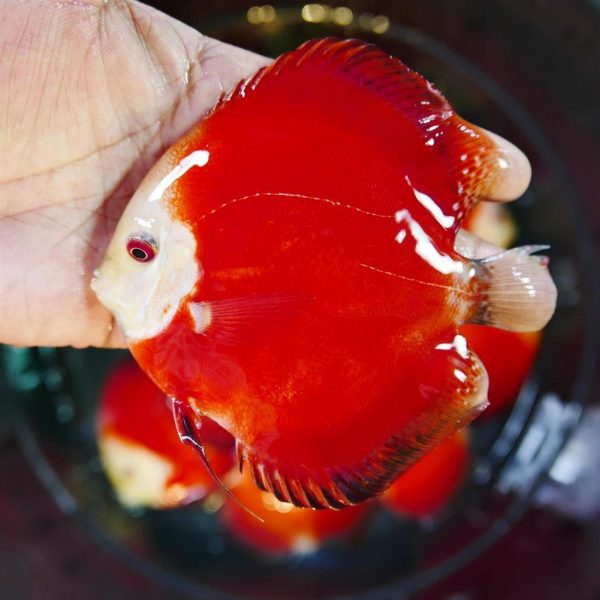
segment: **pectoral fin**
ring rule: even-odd
[[[225,345],[250,344],[259,344],[289,326],[300,315],[310,307],[314,299],[305,294],[274,294],[257,294],[239,298],[228,298],[192,303],[188,305],[194,324],[196,333],[204,335],[218,343]]]

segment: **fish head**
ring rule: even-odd
[[[101,303],[111,311],[129,343],[154,337],[166,329],[181,306],[184,298],[192,292],[201,275],[201,270],[196,259],[196,240],[190,229],[172,215],[169,207],[175,195],[174,184],[177,179],[177,167],[173,168],[171,158],[168,153],[155,166],[133,196],[119,221],[102,263],[95,273],[92,287]]]

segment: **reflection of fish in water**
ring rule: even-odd
[[[179,399],[180,415],[189,427],[201,410],[237,437],[239,461],[248,465],[258,485],[299,506],[340,507],[380,494],[396,476],[437,443],[467,423],[486,406],[486,372],[456,328],[465,321],[492,323],[508,329],[541,328],[553,312],[556,293],[543,259],[529,255],[539,247],[519,248],[482,261],[466,259],[453,250],[460,223],[477,197],[485,197],[501,175],[501,161],[493,139],[456,116],[445,99],[429,83],[377,49],[357,41],[320,40],[285,55],[241,85],[165,155],[143,183],[123,215],[94,285],[101,301],[112,310],[128,338],[135,357],[165,392]]]

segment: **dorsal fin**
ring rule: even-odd
[[[428,81],[400,61],[374,46],[355,39],[324,38],[308,41],[295,50],[284,54],[250,78],[239,83],[231,93],[223,97],[215,107],[215,111],[232,100],[244,98],[259,89],[263,90],[280,82],[289,85],[295,74],[318,81],[332,81],[336,77],[340,77],[367,89],[412,123],[423,143],[440,153],[447,165],[448,172],[456,184],[457,193],[460,198],[459,208],[452,207],[455,212],[457,227],[479,196],[485,196],[487,191],[492,188],[498,172],[498,150],[492,139],[476,127],[458,117],[444,96]],[[346,93],[340,96],[339,102],[351,102]],[[316,85],[309,93],[318,95],[320,86]]]
[[[390,56],[375,46],[355,39],[325,38],[306,42],[296,49],[280,56],[272,64],[262,68],[250,78],[241,82],[227,95],[222,98],[220,104],[238,97],[243,97],[262,86],[276,80],[281,76],[303,71],[310,73],[311,77],[318,79],[320,75],[328,77],[337,74],[344,76],[367,88],[422,125],[425,132],[434,120],[447,119],[454,115],[453,109],[445,98],[433,85],[420,75],[410,69],[398,59]]]

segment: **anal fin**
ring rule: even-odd
[[[468,351],[465,339],[458,334],[452,342],[439,344],[434,351],[430,364],[431,379],[422,383],[421,392],[430,401],[426,409],[380,447],[357,463],[316,469],[302,464],[284,464],[258,453],[238,442],[237,454],[240,471],[245,464],[251,471],[252,477],[259,488],[275,495],[279,500],[300,507],[319,509],[339,509],[366,501],[383,493],[398,476],[445,439],[465,426],[487,407],[488,380],[486,370],[476,355]]]

